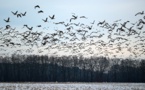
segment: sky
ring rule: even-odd
[[[99,21],[100,20],[106,19],[109,21],[113,21],[120,18],[134,20],[134,14],[140,11],[144,10],[145,4],[144,6],[145,1],[143,0],[104,0],[82,0],[50,0],[45,1],[43,0],[23,0],[25,1],[19,0],[10,1],[8,0],[0,0],[0,11],[1,16],[0,19],[7,18],[8,16],[12,16],[11,13],[11,11],[15,11],[17,10],[23,12],[27,11],[28,13],[27,19],[23,18],[24,19],[23,22],[17,22],[18,20],[14,18],[12,24],[16,25],[20,25],[24,23],[25,22],[32,24],[33,22],[33,24],[37,23],[36,18],[43,17],[47,17],[45,16],[56,14],[56,17],[63,20],[70,17],[71,15],[71,13],[76,13],[76,15],[84,15],[88,17],[89,17],[90,20],[94,20],[94,19]],[[40,5],[41,9],[45,11],[41,16],[36,15],[36,10],[34,10],[34,6],[36,5]],[[5,22],[1,22],[2,25]]]
[[[52,23],[54,22],[58,22],[62,21],[69,22],[69,20],[72,16],[72,14],[74,14],[78,16],[85,16],[89,19],[85,20],[82,20],[80,19],[76,21],[76,23],[81,22],[88,24],[89,24],[95,20],[96,24],[97,22],[105,20],[110,23],[114,22],[116,20],[122,19],[122,21],[121,22],[129,20],[132,22],[136,22],[140,16],[136,17],[135,16],[136,13],[145,10],[145,0],[50,0],[12,0],[14,1],[6,0],[0,0],[0,27],[5,27],[5,25],[10,24],[13,28],[15,27],[21,32],[25,31],[25,29],[22,29],[23,25],[26,24],[30,26],[33,26],[35,31],[42,31],[47,33],[48,32],[50,33],[55,32],[55,29],[66,29],[62,26],[57,26]],[[17,18],[16,16],[12,15],[11,11],[16,12],[14,11],[18,11],[18,13],[24,13],[25,11],[27,12],[26,16],[21,18]],[[49,18],[48,23],[41,22],[43,21],[41,20],[47,18],[45,17],[53,16],[51,15],[55,15],[55,20],[51,21]],[[6,18],[10,17],[10,21],[9,23],[5,23],[4,19],[8,19]],[[37,12],[40,10],[43,10],[44,12],[45,13],[38,14]],[[36,28],[37,25],[43,25],[43,28]],[[40,6],[40,9],[39,8],[34,9],[34,5],[35,6],[38,5]],[[13,50],[13,48],[9,48],[9,50],[7,48],[8,52],[10,50]],[[45,28],[49,28],[49,30],[44,30],[44,26]],[[104,33],[108,33],[106,32],[104,31]]]

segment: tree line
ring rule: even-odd
[[[145,60],[141,60],[123,59],[116,58],[112,59],[104,57],[97,57],[83,58],[81,55],[80,57],[76,56],[65,56],[57,57],[53,56],[49,56],[29,55],[13,55],[10,57],[0,57],[0,81],[3,82],[145,82]]]

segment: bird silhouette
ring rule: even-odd
[[[80,18],[84,18],[86,19],[88,18],[84,16],[80,16]]]
[[[26,16],[26,13],[28,12],[25,12],[20,14],[23,16]]]
[[[135,14],[135,16],[139,15],[143,15],[144,13],[144,11],[140,12],[139,12]]]
[[[121,23],[122,27],[126,28],[126,24],[131,21],[128,21],[124,22],[122,25]]]
[[[142,30],[143,26],[143,25],[140,27],[137,28],[140,30]]]
[[[41,8],[39,7],[41,6],[37,5],[33,8],[37,9],[35,8]]]
[[[24,23],[23,28],[25,27],[30,30],[34,29],[32,28],[34,27],[27,27],[29,26],[25,24]]]
[[[33,27],[29,27],[27,26],[28,29],[31,30],[33,29]]]
[[[48,18],[44,19],[41,19],[45,22],[49,21],[48,20]]]
[[[55,19],[55,15],[51,16],[48,17],[51,19]]]
[[[21,14],[17,14],[17,18],[22,17]]]
[[[104,21],[98,23],[97,26],[101,25],[105,23],[105,19]]]
[[[73,20],[76,20],[78,16],[72,15],[72,19],[71,17],[70,22]]]
[[[133,29],[131,29],[135,26],[131,26],[129,29],[127,28],[129,31],[128,36],[130,36]]]
[[[17,15],[18,11],[15,12],[11,11],[13,15]]]
[[[118,22],[122,20],[120,18],[119,20],[114,21],[114,22]]]
[[[93,24],[95,23],[95,19],[93,22],[90,23]]]
[[[6,19],[3,20],[8,23],[9,21],[10,23],[10,18],[9,17]]]
[[[124,27],[121,27],[117,29],[117,33],[119,31],[126,31],[122,28]]]
[[[79,26],[81,24],[79,23],[71,23],[75,25],[75,26]]]
[[[37,25],[37,27],[41,27],[41,25]]]
[[[53,23],[57,25],[58,24],[64,24],[66,22],[55,22],[57,23]]]
[[[45,13],[41,10],[39,10],[38,13]]]
[[[6,25],[4,30],[10,29],[12,27],[10,25]]]
[[[93,26],[87,26],[88,29],[91,30]]]
[[[65,26],[66,27],[67,27],[71,24],[68,23],[63,25]]]
[[[145,22],[141,19],[140,19],[138,24],[136,25],[139,26],[142,24],[145,24]]]

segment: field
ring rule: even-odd
[[[0,90],[145,90],[145,83],[0,83]]]

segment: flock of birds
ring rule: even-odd
[[[54,24],[52,25],[64,27],[62,28],[54,28],[53,32],[49,32],[49,28],[43,27],[43,25],[39,24],[36,27],[25,24],[22,26],[21,30],[18,30],[17,28],[10,25],[9,22],[12,22],[10,17],[7,18],[3,20],[7,25],[5,26],[0,27],[0,54],[3,55],[14,54],[37,54],[60,55],[72,55],[93,56],[97,56],[116,57],[114,58],[122,57],[126,56],[132,58],[136,58],[145,57],[145,31],[144,27],[145,23],[145,16],[144,11],[135,14],[135,17],[140,17],[142,18],[133,23],[129,21],[127,21],[123,22],[122,19],[117,20],[112,23],[110,23],[105,20],[97,22],[98,21],[94,20],[91,22],[87,24],[83,23],[84,22],[79,22],[79,20],[87,20],[89,19],[85,16],[79,16],[74,13],[72,13],[72,15],[69,20],[70,21],[64,21],[56,22],[53,20],[57,19],[55,15],[55,14],[42,19],[42,22],[46,23],[50,21]],[[16,16],[18,18],[26,17],[28,12],[11,11],[12,15]],[[39,5],[35,5],[33,9],[38,10],[37,14],[44,13],[44,11],[39,9],[41,9]],[[35,28],[40,29],[36,31]]]

